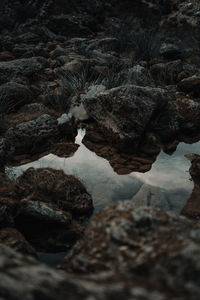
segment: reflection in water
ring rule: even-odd
[[[81,145],[73,157],[67,158],[61,158],[54,155],[50,154],[34,162],[21,166],[13,168],[12,171],[17,176],[21,175],[23,171],[30,167],[49,167],[57,169],[62,169],[65,173],[75,175],[85,185],[88,191],[92,195],[96,211],[100,210],[104,207],[113,202],[118,200],[135,199],[146,198],[146,205],[151,204],[148,199],[150,194],[152,199],[156,198],[156,206],[162,209],[171,209],[178,213],[182,209],[190,195],[194,184],[189,180],[190,176],[188,171],[190,166],[190,162],[183,155],[191,152],[200,154],[199,147],[200,143],[189,145],[184,143],[180,143],[175,153],[171,156],[161,152],[158,157],[151,170],[145,174],[135,172],[128,175],[119,175],[114,172],[108,161],[98,156],[85,147],[81,142],[86,131],[80,129],[76,139],[76,143]]]

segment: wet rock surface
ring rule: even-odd
[[[35,255],[35,250],[46,251],[66,251],[83,235],[85,223],[93,212],[92,198],[81,183],[73,177],[52,169],[29,169],[16,181],[9,179],[4,173],[8,166],[25,164],[51,153],[60,157],[71,157],[79,147],[74,143],[78,127],[85,128],[86,132],[83,142],[87,148],[109,161],[114,171],[121,175],[137,172],[144,173],[149,171],[161,150],[171,155],[180,142],[192,143],[199,141],[200,119],[200,69],[199,46],[200,41],[199,18],[200,14],[198,1],[175,0],[165,1],[100,1],[45,1],[25,1],[6,0],[0,2],[0,172],[0,244],[9,245],[9,249],[0,245],[0,298],[5,299],[111,299],[199,299],[199,226],[197,221],[199,217],[199,157],[197,153],[190,156],[191,164],[190,172],[194,185],[193,192],[181,213],[193,221],[142,206],[152,206],[164,210],[173,209],[179,213],[176,194],[170,193],[170,199],[165,198],[159,186],[144,185],[139,189],[132,202],[125,204],[116,204],[96,217],[86,231],[84,239],[79,242],[64,263],[65,272],[55,271],[10,249]]]

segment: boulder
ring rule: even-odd
[[[24,76],[30,78],[35,75],[43,69],[42,65],[37,57],[31,57],[33,58],[21,59],[17,59],[6,62],[0,62],[0,84],[10,81],[20,76]]]
[[[24,198],[27,198],[29,195],[29,200],[39,201],[49,203],[55,203],[58,207],[71,213],[76,218],[83,216],[89,216],[92,212],[93,208],[92,201],[91,197],[83,185],[79,180],[74,177],[70,175],[66,175],[63,171],[50,169],[51,168],[43,168],[39,169],[29,168],[18,179],[18,183],[23,187],[24,191]]]
[[[182,52],[179,46],[171,43],[163,43],[160,48],[160,55],[161,55],[166,58],[170,59],[171,58],[180,58],[182,54]]]
[[[193,75],[193,76],[186,78],[185,78],[178,83],[178,88],[179,86],[180,90],[186,93],[192,93],[194,96],[199,97],[200,97],[200,75]]]
[[[190,154],[185,156],[191,161],[190,174],[194,183],[194,187],[189,199],[188,200],[181,213],[185,216],[191,219],[198,221],[200,220],[200,156],[196,154]]]
[[[59,140],[60,134],[58,128],[58,124],[56,118],[47,114],[44,114],[39,117],[33,120],[28,121],[20,124],[13,128],[8,129],[5,135],[6,139],[9,140],[12,145],[15,146],[16,151],[15,152],[16,154],[27,153],[31,154],[40,152],[41,151],[45,151],[48,147],[52,145],[53,141]]]
[[[8,176],[3,173],[0,173],[0,226],[9,226],[14,224],[14,220],[18,214],[21,208],[21,202],[20,204],[21,195],[22,195],[19,187],[17,183],[8,178]]]
[[[65,251],[74,244],[77,239],[80,238],[83,232],[83,228],[82,223],[88,219],[93,210],[92,198],[91,197],[79,180],[72,176],[64,174],[64,171],[50,169],[48,168],[38,169],[28,168],[17,180],[18,183],[23,192],[22,200],[21,202],[23,207],[17,217],[16,221],[16,225],[19,231],[23,233],[27,240],[39,251],[46,252]]]
[[[9,159],[11,158],[13,153],[14,153],[15,149],[14,145],[13,145],[6,139],[2,137],[0,137],[0,168],[4,167]],[[5,124],[2,124],[2,126],[5,126]],[[4,128],[0,128],[3,129],[4,132]]]
[[[0,96],[1,100],[0,113],[9,113],[30,102],[32,98],[32,95],[28,87],[24,85],[13,82],[9,82],[0,86]]]
[[[169,298],[194,299],[200,295],[200,291],[198,278],[200,274],[199,252],[200,240],[199,234],[200,230],[200,225],[183,217],[153,209],[145,207],[135,209],[133,201],[124,201],[126,202],[116,203],[94,217],[83,237],[75,246],[70,254],[66,257],[62,267],[69,272],[73,272],[73,274],[90,274],[91,277],[98,278],[98,283],[101,291],[102,285],[101,274],[108,274],[107,281],[115,285],[118,281],[120,288],[125,281],[128,286],[130,283],[134,291],[136,287],[147,290],[151,293],[158,293],[162,295],[161,299]],[[146,299],[151,299],[150,295],[143,298]],[[129,294],[129,288],[125,291]]]
[[[0,244],[2,244],[11,248],[18,252],[31,255],[36,256],[36,252],[35,251],[32,247],[25,239],[21,233],[14,228],[10,227],[0,228]]]
[[[147,87],[142,87],[134,85],[126,85],[101,92],[91,97],[90,95],[90,91],[85,95],[83,104],[86,111],[89,116],[94,119],[102,129],[108,141],[116,145],[118,149],[122,149],[126,152],[130,152],[134,149],[136,149],[145,131],[149,126],[151,122],[166,106],[171,97],[170,93],[162,89]]]

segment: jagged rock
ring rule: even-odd
[[[198,220],[200,219],[200,156],[196,154],[185,155],[191,161],[190,174],[194,183],[194,187],[191,195],[181,213],[185,216],[191,219]]]
[[[50,168],[36,169],[30,168],[20,176],[17,181],[23,192],[22,201],[23,206],[16,220],[16,225],[20,232],[22,232],[26,238],[37,250],[44,251],[64,251],[76,241],[81,236],[83,231],[82,222],[87,220],[93,210],[92,198],[91,197],[79,180],[72,176],[64,174],[64,171],[49,169]]]
[[[9,82],[0,86],[0,95],[2,103],[0,109],[0,113],[8,113],[26,104],[31,101],[32,96],[30,91],[27,86],[13,82]]]
[[[166,63],[158,63],[151,66],[150,71],[154,79],[158,85],[163,85],[165,84],[170,85],[174,84],[178,81],[179,75],[183,70],[183,65],[181,60],[176,60]]]
[[[43,115],[33,120],[19,124],[14,128],[10,128],[5,134],[6,139],[10,141],[11,144],[15,146],[16,151],[15,152],[16,154],[27,153],[37,153],[42,150],[46,150],[53,142],[59,139],[60,133],[58,129],[58,124],[56,118],[47,114],[43,114]]]
[[[69,114],[63,113],[57,120],[58,124],[58,128],[62,136],[66,137],[67,140],[70,141],[74,140],[77,134],[77,130],[74,118],[73,117],[69,112]]]
[[[0,262],[1,260],[0,275],[1,279],[0,286],[0,296],[2,299],[13,300],[25,299],[26,300],[31,299],[35,300],[39,298],[52,299],[67,299],[62,294],[62,285],[65,279],[64,274],[55,270],[51,269],[44,265],[40,264],[33,258],[28,256],[24,256],[14,251],[8,247],[0,245]]]
[[[181,50],[177,45],[169,43],[163,43],[160,48],[160,54],[166,58],[178,58],[180,57],[182,53],[181,54]]]
[[[13,225],[15,217],[16,217],[20,210],[21,206],[20,202],[21,194],[19,186],[5,175],[4,173],[0,173],[0,224],[2,228],[2,226]]]
[[[24,197],[31,196],[31,199],[49,203],[54,203],[58,205],[61,209],[71,212],[77,218],[82,215],[90,215],[93,209],[91,197],[86,190],[79,180],[74,177],[70,175],[66,175],[63,171],[43,168],[39,169],[30,168],[22,174],[18,179],[18,183],[23,187],[24,191]]]
[[[35,251],[32,247],[25,239],[21,233],[14,228],[10,227],[0,228],[0,244],[6,245],[15,250],[18,252],[22,253],[36,256],[36,252]]]
[[[167,298],[158,291],[153,292],[146,288],[138,285],[133,287],[133,283],[123,280],[120,275],[119,278],[115,280],[112,273],[97,274],[99,276],[76,276],[53,269],[39,263],[32,257],[22,255],[5,246],[0,245],[0,259],[1,263],[0,270],[0,275],[1,279],[0,284],[0,297],[4,300],[18,300],[22,299],[26,300],[30,299],[35,300],[39,298],[49,300],[56,299],[63,300],[67,299],[78,300],[84,299],[109,300],[117,297],[121,299],[126,295],[126,299],[145,300],[167,300]]]
[[[156,116],[167,104],[171,97],[169,93],[162,89],[147,87],[143,87],[132,85],[127,85],[111,89],[101,93],[90,96],[90,92],[84,96],[84,100],[83,104],[88,115],[94,119],[102,129],[108,141],[114,143],[119,149],[130,152],[137,147],[146,129],[150,124],[152,118],[156,118]]]
[[[125,75],[125,82],[126,80],[132,84],[134,84],[140,86],[149,86],[153,85],[153,82],[151,77],[147,70],[143,67],[139,65],[137,65],[133,67],[128,69],[127,73]]]
[[[112,274],[110,278],[112,283],[120,282],[122,284],[131,282],[133,288],[138,287],[148,289],[149,292],[159,292],[163,297],[189,299],[199,298],[200,292],[198,277],[200,273],[199,255],[199,249],[200,241],[199,234],[200,228],[199,224],[175,215],[144,207],[136,210],[132,201],[127,201],[123,203],[117,203],[111,206],[95,217],[85,232],[83,239],[78,242],[70,254],[66,257],[62,267],[69,272],[78,274],[83,273],[91,276],[99,276],[100,272],[109,272]]]
[[[9,157],[10,159],[13,153],[14,153],[15,149],[14,145],[13,145],[6,139],[2,137],[1,139],[0,137],[0,168],[4,167],[9,159]]]
[[[56,143],[50,151],[51,153],[60,157],[68,157],[73,156],[73,155],[77,150],[79,146],[78,144],[70,143],[58,143],[57,145]]]
[[[193,75],[193,76],[186,78],[182,80],[178,83],[178,85],[181,91],[188,93],[192,93],[195,96],[199,97],[200,95],[200,75]]]
[[[71,222],[72,218],[70,214],[65,213],[61,210],[54,206],[48,203],[44,203],[36,200],[37,201],[28,200],[30,199],[26,199],[23,201],[25,208],[21,209],[20,213],[19,218],[21,217],[30,220],[28,221],[33,220],[44,223],[52,223],[56,225],[57,224],[62,224],[68,226]]]
[[[42,64],[40,63],[38,58],[34,57],[30,58],[24,59],[18,59],[6,62],[0,62],[0,84],[10,81],[15,78],[19,76],[25,76],[29,77],[33,76],[42,70]]]

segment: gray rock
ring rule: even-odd
[[[6,139],[2,137],[0,137],[0,167],[5,166],[7,161],[8,161],[10,157],[11,159],[12,154],[14,153],[15,149],[14,145],[13,145]]]
[[[22,59],[18,59],[6,62],[0,62],[0,84],[7,82],[19,76],[24,76],[29,77],[41,71],[43,67],[42,66],[37,57],[31,57],[33,58]]]
[[[29,153],[39,152],[42,149],[44,149],[59,137],[58,125],[55,117],[45,114],[35,119],[18,125],[14,128],[10,128],[5,134],[6,139],[10,141],[13,146],[14,144],[17,153],[23,153],[27,151]]]
[[[186,78],[180,81],[178,85],[180,89],[181,90],[187,93],[191,93],[196,96],[199,97],[200,95],[200,75],[193,75],[193,76]]]
[[[141,86],[151,86],[153,83],[152,79],[150,75],[147,70],[143,67],[139,65],[137,65],[133,67],[128,69],[128,71],[125,75],[125,81],[128,81],[129,83]]]
[[[160,48],[160,54],[166,58],[179,58],[181,56],[182,52],[179,46],[176,45],[171,43],[163,43]]]
[[[0,97],[1,101],[0,106],[0,113],[6,113],[11,112],[16,109],[31,101],[32,96],[31,93],[28,87],[24,85],[13,82],[9,82],[0,86]]]
[[[55,299],[62,300],[70,299],[71,300],[87,300],[91,299],[96,300],[110,300],[114,298],[122,299],[125,297],[129,300],[142,300],[165,300],[169,299],[157,291],[151,291],[142,286],[139,286],[128,280],[115,280],[112,272],[106,273],[100,273],[96,276],[77,276],[53,269],[41,264],[31,257],[22,255],[5,246],[0,245],[0,298],[4,300],[21,300],[22,298],[25,300],[36,300],[40,299],[51,300]]]
[[[18,252],[31,255],[36,256],[36,252],[35,251],[32,247],[26,240],[22,234],[16,229],[11,227],[0,228],[0,244],[2,244],[8,246]]]
[[[90,277],[100,278],[98,282],[101,290],[101,272],[113,274],[107,277],[107,282],[111,281],[115,285],[117,281],[120,287],[125,281],[127,285],[132,284],[133,292],[137,286],[137,289],[148,289],[150,296],[146,295],[143,299],[151,299],[151,293],[158,293],[158,299],[163,298],[198,299],[200,295],[199,277],[200,273],[200,255],[199,251],[200,243],[200,225],[183,217],[153,209],[145,207],[136,209],[131,201],[117,203],[104,210],[101,214],[95,216],[89,226],[85,231],[83,239],[78,242],[73,249],[70,254],[66,257],[62,267],[74,274],[90,274]]]
[[[94,96],[90,96],[90,93],[85,95],[83,104],[88,115],[93,118],[104,131],[108,140],[113,142],[119,147],[127,151],[136,148],[145,130],[150,124],[152,117],[156,118],[156,114],[163,109],[171,98],[171,95],[166,91],[162,89],[147,87],[142,87],[134,85],[125,85],[97,94],[95,92]]]
[[[65,299],[60,296],[59,288],[61,287],[61,283],[64,283],[64,275],[60,272],[49,268],[44,265],[39,264],[34,258],[22,255],[14,251],[8,247],[0,245],[0,279],[1,277],[0,286],[0,295],[2,299],[13,300],[18,300],[23,299],[27,300],[46,299]]]
[[[64,214],[64,212],[50,204],[45,203],[38,201],[28,201],[28,202],[23,210],[21,210],[20,215],[20,216],[37,221],[39,221],[47,223],[55,223],[60,224],[69,225],[71,221],[70,214]]]

